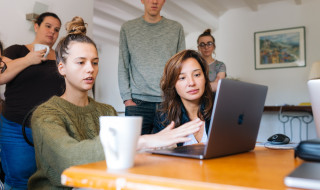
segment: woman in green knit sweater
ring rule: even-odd
[[[97,102],[88,96],[88,91],[93,87],[98,71],[98,65],[99,59],[95,43],[85,35],[86,29],[84,21],[80,17],[76,17],[66,25],[68,35],[61,40],[57,46],[56,51],[58,67],[58,72],[65,78],[66,88],[64,94],[60,97],[55,96],[41,105],[34,111],[31,122],[36,156],[37,172],[29,178],[28,188],[33,190],[42,189],[72,189],[61,185],[61,174],[63,170],[71,166],[93,162],[105,159],[103,149],[98,136],[99,132],[99,117],[105,115],[118,115],[112,106]],[[160,147],[171,146],[179,142],[184,142],[190,140],[187,136],[199,130],[204,123],[200,120],[196,120],[188,123],[178,128],[174,128],[174,123],[172,123],[162,131],[156,134],[150,135],[144,135],[139,138],[138,145],[138,149],[153,148]]]

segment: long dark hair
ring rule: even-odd
[[[175,89],[175,85],[179,77],[182,67],[182,63],[189,58],[193,58],[197,60],[200,65],[205,76],[205,90],[200,100],[200,102],[197,115],[201,120],[205,120],[210,118],[212,110],[213,102],[213,93],[211,89],[210,82],[208,76],[209,68],[208,70],[208,65],[199,53],[193,50],[184,50],[174,55],[174,56],[169,59],[165,66],[162,78],[160,84],[162,91],[163,102],[161,103],[159,111],[167,116],[165,120],[164,120],[162,124],[165,125],[173,120],[178,127],[181,124],[180,121],[182,114],[181,110],[182,102],[180,97]]]

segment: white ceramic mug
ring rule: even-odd
[[[46,52],[43,57],[46,58],[48,54],[50,51],[50,49],[48,45],[40,44],[34,44],[34,51],[39,51],[45,49],[46,49]]]
[[[102,116],[99,118],[100,122],[100,134],[99,134],[102,145],[104,149],[105,157],[106,157],[107,169],[128,169],[134,165],[134,159],[137,147],[138,140],[141,133],[142,123],[142,117],[130,116]]]

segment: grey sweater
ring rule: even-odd
[[[158,23],[149,23],[144,20],[142,16],[138,18],[124,23],[121,28],[120,35],[119,53],[118,78],[120,93],[123,101],[134,98],[150,102],[161,102],[160,80],[162,76],[164,67],[169,58],[178,52],[185,49],[185,39],[182,25],[175,21],[167,19],[164,16]]]
[[[59,97],[55,96],[41,105],[34,111],[31,122],[36,157],[37,169],[36,173],[29,178],[28,189],[35,190],[44,190],[48,189],[52,190],[61,189],[72,189],[69,187],[63,187],[61,184],[61,175],[64,169],[74,165],[84,164],[105,159],[103,148],[100,142],[99,135],[99,116],[104,115],[116,115],[116,112],[112,106],[95,102],[93,99],[89,98],[89,105],[82,107],[77,106]]]

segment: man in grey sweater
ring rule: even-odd
[[[185,49],[185,39],[182,25],[175,21],[165,18],[159,14],[166,0],[141,0],[145,8],[145,12],[143,16],[127,22],[122,25],[120,33],[119,53],[118,76],[120,93],[126,107],[125,112],[125,116],[143,116],[143,121],[142,134],[148,134],[152,132],[154,116],[158,105],[162,100],[160,86],[160,81],[164,67],[168,59],[178,52]]]

